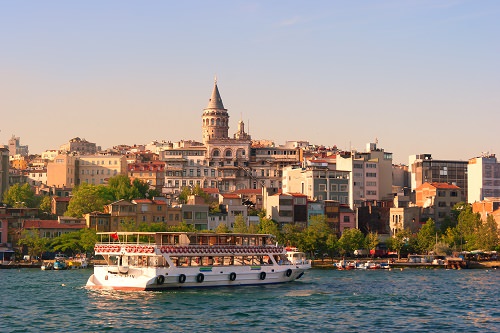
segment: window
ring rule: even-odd
[[[187,220],[192,220],[192,212],[190,211],[186,211],[184,212],[183,213],[183,218]]]
[[[346,184],[342,184],[341,186],[340,184],[340,192],[347,192],[348,190],[348,188]]]
[[[331,184],[331,191],[336,192],[338,191],[338,185],[336,184]]]
[[[319,184],[319,191],[326,191],[326,184]]]
[[[372,178],[377,177],[377,174],[375,173],[371,173],[367,172],[366,175],[366,177],[374,177]]]
[[[202,219],[207,219],[207,212],[195,212],[195,219],[199,220]]]
[[[346,223],[350,222],[350,216],[346,215],[343,217],[343,222],[347,222]]]

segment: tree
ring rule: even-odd
[[[95,230],[86,228],[79,231],[80,241],[79,240],[82,249],[85,253],[89,253],[93,252],[95,244],[97,243],[98,239],[97,235]]]
[[[311,217],[309,226],[303,231],[299,240],[299,248],[305,252],[309,252],[312,258],[316,252],[320,254],[323,259],[323,254],[328,252],[329,248],[326,242],[329,240],[329,236],[333,234],[332,230],[331,230],[326,221],[325,215],[320,215]]]
[[[132,218],[126,218],[118,224],[118,231],[132,232],[139,231],[139,229],[137,225],[135,220]]]
[[[52,244],[51,244],[54,251],[78,253],[84,251],[83,244],[81,243],[80,234],[77,230],[76,232],[64,233],[57,237],[53,239]]]
[[[397,251],[399,260],[401,257],[401,251],[405,245],[408,245],[411,236],[411,232],[407,229],[406,229],[398,231],[394,236],[393,235],[390,239],[389,245],[391,249]]]
[[[36,203],[34,191],[33,191],[28,183],[21,185],[17,183],[9,188],[3,195],[3,202],[8,205],[16,208],[27,207],[34,208]]]
[[[230,230],[227,225],[223,223],[219,223],[215,230],[216,233],[230,233]]]
[[[167,230],[167,226],[165,223],[159,222],[154,222],[150,223],[141,223],[138,228],[138,231],[143,232],[166,232]]]
[[[39,209],[44,213],[48,215],[52,214],[51,213],[51,206],[52,198],[49,196],[44,196],[41,200],[39,205]]]
[[[278,226],[273,220],[264,217],[259,219],[259,226],[258,233],[263,234],[269,234],[273,235],[277,237],[280,234]]]
[[[494,250],[499,244],[499,236],[497,223],[495,221],[493,215],[488,215],[486,222],[480,225],[477,231],[477,245],[478,249],[487,251]]]
[[[194,225],[190,224],[188,224],[184,221],[183,221],[177,225],[168,227],[168,231],[183,232],[196,232]]]
[[[235,216],[235,221],[233,227],[233,232],[236,233],[248,233],[248,228],[245,220],[242,214]]]
[[[432,250],[433,250],[437,242],[437,233],[434,221],[430,217],[426,223],[422,226],[417,235],[417,247],[421,253],[427,253]]]
[[[109,192],[112,196],[114,201],[125,199],[123,200],[131,200],[137,198],[142,198],[139,191],[137,187],[132,186],[131,182],[129,177],[125,175],[119,175],[109,178],[108,183]]]
[[[97,211],[103,211],[105,205],[112,201],[113,197],[106,186],[102,185],[95,185],[83,183],[73,190],[73,195],[70,201],[65,215],[75,217],[81,217],[85,214]]]
[[[339,245],[338,239],[336,234],[333,233],[329,235],[326,241],[326,246],[327,252],[329,255],[329,257],[333,258],[336,251],[338,251]]]
[[[471,205],[465,204],[460,207],[460,212],[458,216],[458,222],[456,228],[457,231],[465,250],[469,251],[473,250],[477,250],[479,245],[477,237],[478,233],[477,232],[482,223],[479,213],[473,213]]]
[[[341,237],[338,242],[339,244],[339,250],[343,256],[348,253],[350,254],[354,252],[354,250],[362,248],[364,244],[365,238],[362,232],[358,229],[348,229],[343,232]]]
[[[48,246],[49,242],[47,238],[40,237],[39,230],[35,229],[28,229],[22,231],[18,244],[22,246],[26,246],[28,249],[28,254],[31,256],[37,256],[41,258],[44,252],[48,251]]]
[[[267,219],[275,225],[277,229],[277,234],[275,234],[279,243],[289,246],[296,246],[300,245],[301,239],[303,235],[301,230],[296,224],[290,223],[285,224],[280,231],[277,224],[272,220]]]
[[[155,197],[160,196],[161,193],[157,190],[156,189],[151,187],[148,182],[135,178],[132,183],[132,187],[137,190],[138,196],[140,198],[151,198]]]
[[[379,237],[377,232],[370,232],[366,235],[365,239],[365,243],[368,250],[376,250],[377,247],[379,243],[380,242]]]

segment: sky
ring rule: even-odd
[[[500,154],[499,126],[500,122],[500,1],[423,0],[349,1],[263,1],[111,1],[0,1],[0,144],[6,144],[13,134],[34,153],[57,148],[75,137],[83,138],[105,149],[120,144],[146,144],[152,141],[202,140],[201,116],[211,94],[215,76],[224,105],[230,116],[230,136],[236,132],[238,120],[243,120],[253,139],[273,140],[277,145],[301,139],[314,144],[364,151],[366,143],[378,141],[378,147],[393,153],[393,162],[407,164],[409,155],[429,153],[436,159],[466,160],[486,152]]]

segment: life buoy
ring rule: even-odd
[[[160,249],[161,253],[165,253],[165,248],[163,245]]]
[[[286,274],[287,277],[290,277],[292,273],[292,269],[287,269],[285,274]]]
[[[156,282],[158,285],[162,285],[164,283],[165,279],[166,278],[162,275],[159,275],[158,277],[157,275]]]
[[[261,272],[259,276],[260,280],[265,280],[266,276],[266,272]]]
[[[231,272],[229,275],[229,280],[231,281],[235,281],[236,279],[236,274],[235,272]]]
[[[155,248],[154,247],[150,247],[149,249],[149,253],[154,253],[155,252]]]
[[[196,278],[196,280],[198,283],[202,283],[204,280],[204,275],[203,273],[199,273]]]
[[[180,274],[178,279],[179,283],[184,283],[186,280],[186,275],[182,274]]]

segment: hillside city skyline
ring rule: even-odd
[[[217,76],[227,109],[232,113],[228,124],[234,132],[240,119],[245,122],[248,133],[254,138],[272,140],[278,145],[295,140],[307,141],[313,144],[360,150],[377,138],[380,146],[394,154],[394,162],[407,164],[409,155],[428,153],[439,159],[467,160],[486,152],[497,153],[500,149],[495,129],[500,120],[500,67],[499,24],[500,4],[495,1],[357,1],[317,1],[314,6],[300,1],[290,1],[284,6],[279,2],[173,2],[153,1],[147,6],[133,2],[45,2],[29,1],[4,3],[0,12],[0,109],[4,118],[0,127],[0,143],[6,144],[13,133],[34,153],[56,148],[73,137],[85,138],[105,148],[120,144],[142,144],[157,140],[200,140],[200,113],[205,106],[212,77]]]
[[[396,155],[383,143],[379,145],[379,138],[375,137],[367,140],[362,146],[356,147],[351,145],[345,148],[340,144],[330,144],[310,142],[307,138],[295,140],[291,138],[282,142],[277,142],[271,138],[252,138],[252,141],[262,141],[273,142],[275,146],[282,146],[289,142],[302,141],[307,142],[312,146],[323,146],[327,148],[331,148],[335,147],[341,151],[355,151],[362,152],[366,151],[366,147],[371,143],[376,143],[380,148],[393,153],[393,164],[409,165],[408,161],[411,156],[422,154],[428,154],[432,155],[434,159],[447,160],[467,161],[470,159],[486,155],[496,155],[493,151],[487,150],[479,151],[476,155],[462,158],[456,157],[445,158],[435,154],[429,149],[423,151],[415,152],[407,156],[402,157]],[[46,148],[41,151],[33,151],[31,144],[24,142],[22,137],[14,133],[8,139],[18,138],[21,145],[28,146],[30,155],[41,155],[44,151],[57,150],[68,141],[75,138],[79,138],[86,141],[94,143],[104,151],[121,145],[130,146],[146,146],[155,142],[170,142],[174,143],[186,141],[187,142],[192,141],[202,143],[203,139],[199,138],[199,135],[193,138],[183,138],[176,140],[168,138],[153,139],[148,142],[139,142],[131,143],[117,142],[107,146],[103,145],[89,137],[81,135],[75,135],[70,138],[60,138],[61,142],[54,147]],[[231,123],[236,121],[245,123],[244,119],[240,118],[234,121],[235,115],[229,118],[229,132],[233,133],[237,131],[237,126],[231,126]],[[34,147],[41,147],[45,145],[43,140],[34,143]],[[214,78],[215,85],[218,86],[217,77]],[[193,123],[189,128],[197,128]],[[253,134],[247,130],[248,136]],[[3,146],[8,147],[6,141]],[[228,113],[232,114],[228,107]]]

